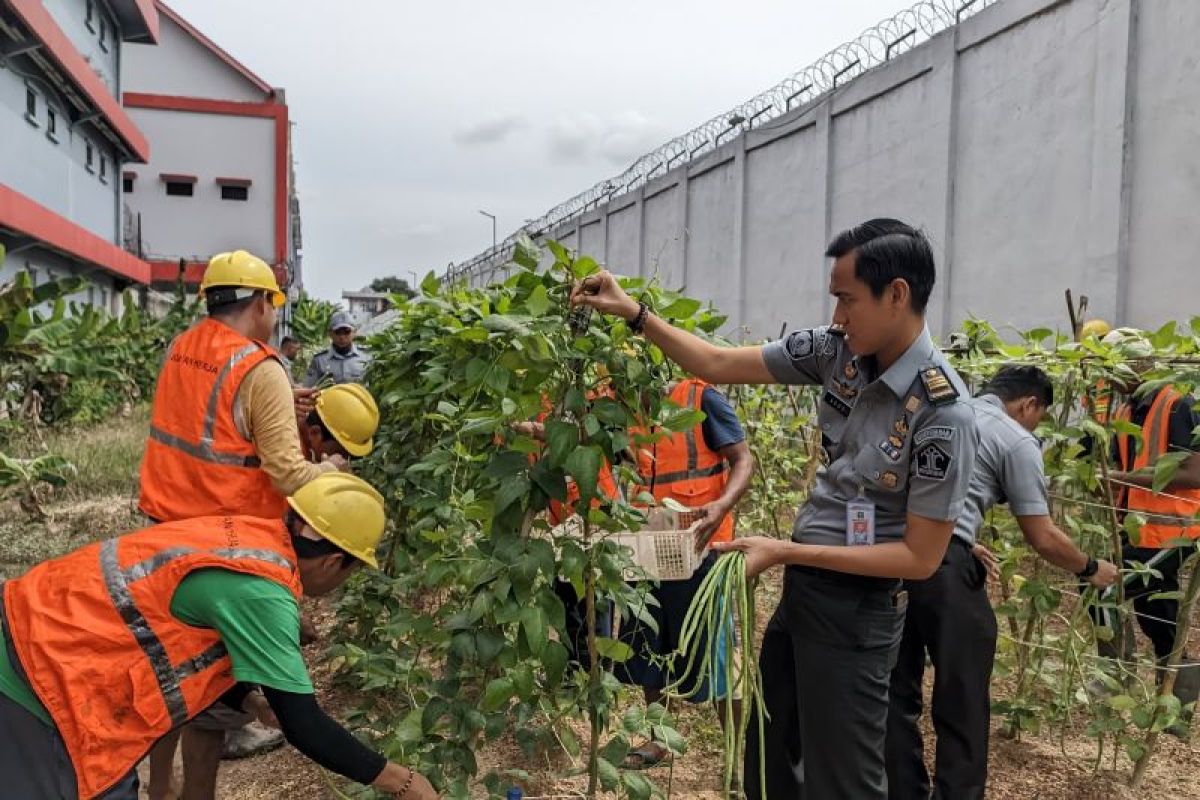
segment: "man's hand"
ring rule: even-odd
[[[293,395],[296,418],[299,424],[302,428],[306,423],[309,413],[315,409],[316,400],[319,394],[319,390],[315,388],[310,388],[297,385],[293,387]]]
[[[518,434],[530,437],[538,441],[545,441],[545,427],[543,423],[531,421],[512,422],[511,426],[512,430]]]
[[[754,578],[767,569],[779,563],[777,555],[781,541],[761,536],[752,536],[738,539],[728,542],[717,542],[712,545],[712,549],[719,553],[738,551],[745,553],[745,572],[747,578]]]
[[[975,558],[982,563],[985,568],[988,579],[993,582],[998,582],[1000,578],[1000,572],[999,563],[995,555],[985,546],[977,543],[972,548],[972,553]]]
[[[389,762],[372,784],[373,788],[392,794],[398,800],[438,800],[440,796],[425,777],[405,767]],[[406,784],[408,788],[401,793]]]
[[[606,314],[632,321],[639,311],[639,304],[628,295],[618,284],[614,276],[605,269],[576,283],[570,295],[571,306],[584,305],[590,306]]]
[[[695,540],[695,550],[698,554],[703,551],[723,520],[731,509],[719,500],[707,504],[693,511],[699,515],[692,527]]]
[[[268,702],[261,692],[256,690],[249,693],[243,703],[243,711],[253,715],[262,725],[275,729],[280,729],[280,724]]]
[[[346,472],[350,471],[348,459],[340,454],[335,453],[333,454],[326,454],[321,461],[333,464],[339,471]]]
[[[1119,569],[1112,563],[1106,560],[1100,559],[1098,562],[1098,568],[1096,573],[1086,580],[1093,586],[1102,589],[1111,586],[1119,579],[1120,575]]]

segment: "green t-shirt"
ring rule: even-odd
[[[293,693],[310,694],[314,692],[300,648],[300,614],[297,602],[287,589],[268,579],[221,569],[204,569],[190,574],[180,583],[171,602],[170,613],[186,624],[218,630],[230,657],[234,676],[238,681],[266,686]],[[49,715],[29,686],[17,674],[9,660],[6,645],[0,632],[0,692],[50,725]]]

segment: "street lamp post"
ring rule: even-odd
[[[495,251],[497,244],[497,235],[496,233],[497,219],[495,215],[483,210],[478,210],[480,214],[490,219],[492,224],[492,250]]]

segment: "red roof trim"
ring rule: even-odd
[[[250,187],[253,183],[252,179],[231,177],[218,177],[214,179],[218,185],[225,186],[246,187]]]
[[[8,0],[9,4],[36,39],[42,42],[53,61],[64,71],[66,75],[97,108],[124,143],[136,161],[144,163],[149,160],[149,145],[145,137],[128,116],[104,84],[87,63],[39,0]]]
[[[194,184],[198,182],[197,176],[192,175],[169,173],[160,173],[160,179],[165,182],[191,183]]]
[[[127,170],[122,172],[122,178],[128,180],[136,180],[138,176],[137,172]]]
[[[285,108],[282,104],[271,102],[258,103],[197,98],[167,95],[127,92],[123,96],[123,101],[126,107],[191,112],[235,116],[245,116],[271,118],[276,116],[281,108]]]
[[[248,81],[261,91],[269,95],[273,94],[273,88],[248,68],[216,44],[172,9],[160,0],[156,0],[156,5],[160,13],[165,15],[221,60],[244,77]]]
[[[145,21],[149,34],[150,43],[158,44],[159,40],[159,21],[158,12],[155,6],[155,0],[135,0],[135,4],[138,12]]]
[[[179,260],[149,260],[149,264],[151,276],[150,280],[154,284],[173,283],[177,280],[179,272]],[[192,286],[198,286],[202,279],[203,273],[207,266],[207,262],[193,261],[185,261],[184,280],[185,284]]]
[[[152,274],[150,264],[125,251],[116,245],[81,227],[4,184],[0,184],[0,226],[39,240],[49,247],[74,258],[102,268],[114,274],[141,284],[148,283]]]

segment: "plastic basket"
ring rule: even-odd
[[[692,577],[706,556],[708,548],[697,554],[694,545],[695,537],[693,525],[701,517],[701,512],[674,512],[657,508],[649,521],[649,526],[637,532],[602,533],[604,539],[626,549],[635,566],[626,570],[624,577],[630,581],[648,580],[667,581],[687,580]],[[576,515],[552,529],[549,536],[582,538],[583,532],[582,520]],[[669,529],[654,529],[659,525],[668,525]]]
[[[661,581],[674,581],[690,579],[704,560],[707,550],[697,554],[694,547],[695,537],[694,532],[691,528],[679,530],[645,530],[635,533],[621,533],[609,535],[608,540],[629,550],[633,561],[639,569],[628,569],[625,578],[632,581],[651,579]]]

